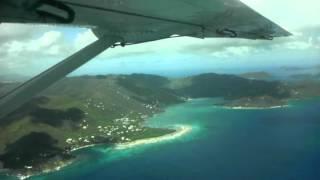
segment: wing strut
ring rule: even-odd
[[[33,96],[44,90],[57,81],[61,79],[71,72],[78,68],[102,52],[114,44],[120,41],[120,38],[116,37],[104,36],[89,45],[52,67],[33,78],[15,89],[4,96],[0,100],[0,119],[11,113],[25,103],[32,99]]]

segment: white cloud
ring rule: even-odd
[[[51,28],[45,27],[45,31],[41,26],[38,28],[33,25],[18,25],[14,24],[10,25],[6,24],[5,23],[4,28],[1,23],[0,29],[15,29],[15,32],[10,33],[4,32],[5,33],[0,32],[0,37],[8,34],[11,38],[0,38],[0,70],[1,74],[16,73],[28,75],[34,75],[39,73],[47,68],[51,65],[57,62],[62,59],[61,56],[66,57],[71,50],[67,45],[64,35],[61,31],[55,30],[52,26]],[[53,59],[58,59],[54,61]]]
[[[43,25],[22,24],[9,23],[1,23],[0,26],[0,44],[6,43],[13,40],[26,40],[32,38],[34,38],[34,36],[40,33],[43,33],[51,30],[52,28],[51,26]]]
[[[320,18],[319,10],[320,8],[320,0],[240,0],[251,7],[263,15],[282,26],[291,31],[297,29],[307,26],[318,25],[320,24],[319,18]]]
[[[62,33],[57,31],[51,31],[44,33],[44,35],[42,37],[35,41],[35,43],[39,45],[39,47],[43,48],[48,47],[55,43],[60,39],[62,38]]]
[[[252,50],[253,49],[247,46],[243,46],[241,47],[230,47],[226,48],[227,53],[229,53],[235,56],[241,56],[249,54]]]
[[[76,35],[74,42],[74,46],[76,49],[80,49],[93,42],[98,39],[97,38],[94,34],[93,34],[91,30],[87,30],[85,31],[80,33]]]
[[[285,44],[286,48],[294,50],[305,50],[310,48],[313,46],[308,42],[301,41],[298,41],[294,42],[290,42]]]
[[[186,43],[186,45],[182,46],[182,52],[187,52],[190,54],[195,54],[199,55],[216,57],[225,59],[230,58],[234,59],[240,57],[255,55],[259,55],[269,53],[269,55],[274,52],[287,53],[287,57],[289,51],[294,51],[306,54],[309,52],[314,52],[315,55],[318,51],[319,57],[320,55],[319,49],[320,43],[317,38],[319,33],[320,26],[314,26],[298,30],[293,33],[293,36],[281,38],[277,38],[272,41],[264,41],[256,40],[258,41],[235,39],[214,39],[203,41],[199,43]]]
[[[10,56],[27,56],[31,53],[36,53],[40,55],[58,55],[60,47],[64,45],[63,41],[64,41],[62,33],[57,31],[47,31],[49,32],[45,32],[42,36],[37,39],[19,40],[21,41],[17,40],[7,42],[4,44],[0,45],[1,49],[2,47],[7,48],[7,55]]]
[[[193,38],[176,38],[129,46],[123,48],[119,47],[115,48],[111,48],[97,58],[99,60],[114,60],[123,58],[126,59],[135,59],[139,58],[148,59],[156,58],[161,59],[172,59],[173,61],[178,58],[190,58],[191,56],[202,57],[217,57],[211,59],[235,59],[243,57],[249,57],[256,54],[265,54],[265,52],[278,51],[295,50],[303,51],[319,49],[319,42],[320,37],[302,30],[294,33],[293,37],[276,39],[273,41],[260,41],[225,39],[205,39],[205,40]],[[12,38],[11,40],[0,44],[0,72],[3,73],[10,71],[15,72],[32,71],[32,75],[39,73],[47,68],[94,41],[97,39],[90,30],[81,31],[74,35],[72,39],[67,39],[66,34],[53,28],[45,32],[39,32],[36,39],[32,35],[27,39]]]

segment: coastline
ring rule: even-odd
[[[58,166],[56,166],[49,168],[49,167],[44,169],[40,172],[33,173],[29,173],[23,174],[24,173],[19,173],[15,175],[7,175],[9,176],[16,177],[20,180],[23,180],[28,179],[34,176],[45,174],[46,174],[58,171],[72,164],[73,162],[73,160],[69,160],[71,161],[62,162],[64,163],[60,162]]]
[[[90,145],[86,145],[71,149],[70,152],[73,152],[83,149],[96,146],[96,145],[100,145],[98,144],[88,144]]]
[[[148,144],[152,144],[164,141],[175,139],[184,135],[192,130],[192,126],[182,125],[177,125],[175,129],[176,131],[172,133],[157,137],[152,138],[140,139],[135,141],[123,143],[115,144],[115,149],[117,150],[121,150],[134,147],[141,145]],[[57,166],[51,167],[52,168],[47,168],[43,169],[41,173],[18,173],[15,175],[11,175],[16,177],[21,180],[27,179],[34,176],[42,174],[45,174],[61,170],[61,169],[70,165],[75,161],[68,161],[66,162],[61,163]],[[87,145],[76,148],[71,149],[70,152],[74,152],[78,150],[95,146],[99,144],[89,144],[91,145]]]
[[[273,109],[286,108],[290,106],[288,105],[281,105],[277,106],[263,107],[253,107],[237,106],[233,106],[235,107],[229,106],[223,106],[224,109],[228,109],[239,110],[258,110]]]
[[[157,137],[144,139],[140,139],[135,141],[124,143],[120,143],[115,146],[115,149],[119,150],[124,149],[135,147],[141,145],[158,143],[159,142],[175,139],[190,132],[192,129],[192,127],[191,126],[183,125],[178,125],[175,132],[163,136]]]

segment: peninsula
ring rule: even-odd
[[[72,151],[99,144],[104,144],[110,147],[122,148],[135,146],[140,144],[153,143],[178,137],[190,131],[191,127],[185,126],[175,129],[145,127],[145,121],[154,114],[162,112],[166,107],[184,102],[191,98],[209,98],[222,97],[230,103],[220,105],[232,107],[249,107],[254,106],[265,107],[285,104],[285,100],[290,97],[290,92],[284,83],[247,79],[232,75],[222,75],[210,73],[183,78],[171,79],[159,76],[142,74],[122,75],[108,75],[69,77],[54,85],[15,112],[0,120],[0,167],[4,173],[21,177],[25,177],[58,169],[73,162],[77,158]],[[2,83],[0,87],[0,96],[16,84]]]

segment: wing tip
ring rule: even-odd
[[[285,29],[279,26],[280,30],[273,36],[276,37],[288,37],[294,35],[292,33]]]

